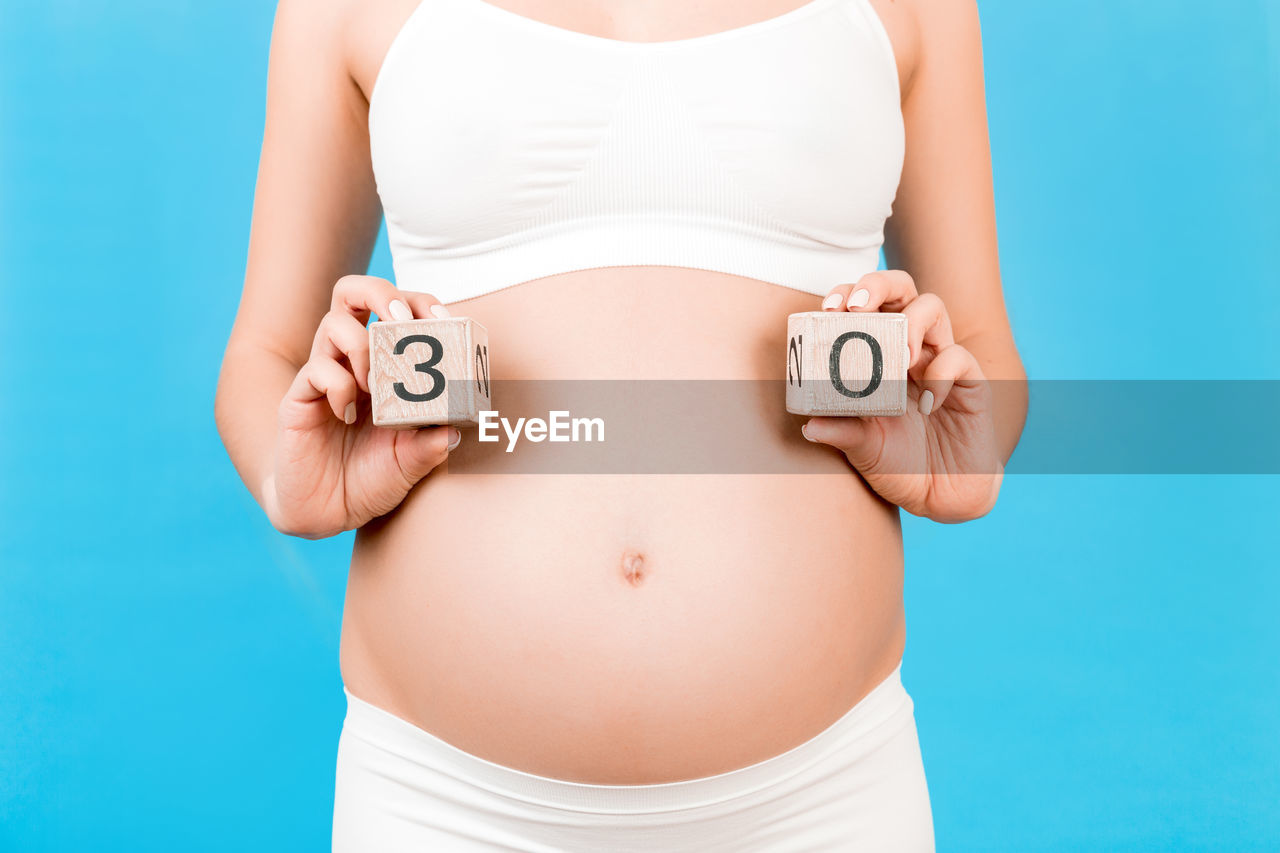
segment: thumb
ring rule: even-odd
[[[397,433],[394,451],[397,462],[406,480],[411,484],[415,484],[440,464],[447,459],[451,449],[456,446],[461,437],[460,432],[454,426],[438,426],[411,430],[402,430]]]
[[[844,452],[851,464],[860,471],[870,470],[878,461],[884,445],[883,433],[878,425],[858,417],[813,417],[802,426],[802,434],[811,442],[831,445]]]

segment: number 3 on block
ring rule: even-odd
[[[488,338],[484,327],[470,318],[453,318],[374,322],[369,325],[370,376],[373,422],[378,426],[405,428],[444,424],[471,426],[477,423],[479,410],[492,408],[489,371]]]
[[[906,413],[907,393],[907,372],[909,357],[906,316],[899,313],[861,313],[838,311],[814,311],[788,315],[786,408],[789,413],[813,416],[897,416]]]

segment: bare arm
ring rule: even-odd
[[[382,215],[370,165],[366,99],[349,74],[340,36],[344,26],[345,4],[332,0],[279,0],[272,32],[267,87],[266,120],[254,201],[246,274],[240,303],[222,364],[215,403],[215,421],[230,458],[256,499],[270,513],[262,485],[270,473],[278,406],[307,357],[320,320],[329,309],[334,285],[344,274],[365,272]]]
[[[886,256],[889,267],[908,271],[920,292],[940,296],[950,317],[956,342],[973,353],[992,387],[996,434],[1003,461],[1008,460],[1020,436],[1027,411],[1025,373],[1015,346],[1003,298],[999,266],[979,19],[975,0],[909,0],[918,35],[915,67],[904,93],[903,110],[906,127],[906,158],[894,212],[886,227]]]
[[[979,518],[996,504],[1005,468],[1021,434],[1027,411],[1026,377],[1012,337],[1000,280],[978,16],[974,0],[898,0],[896,20],[910,21],[896,52],[908,69],[902,92],[906,151],[894,212],[886,227],[886,254],[890,270],[868,273],[856,283],[836,285],[822,310],[900,311],[908,317],[912,409],[902,416],[890,418],[812,418],[803,429],[809,440],[838,447],[878,495],[912,513],[951,523]]]

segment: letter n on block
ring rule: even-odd
[[[405,428],[444,424],[475,426],[481,409],[492,409],[489,370],[488,337],[484,327],[469,317],[402,321],[380,321],[369,324],[370,374],[373,421],[378,426]]]
[[[839,311],[815,311],[788,315],[786,409],[791,413],[813,416],[897,416],[905,413],[907,401],[907,370],[909,358],[906,316],[899,313],[863,313]]]

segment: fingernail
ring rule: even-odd
[[[357,409],[355,401],[348,403],[344,410],[344,422],[349,425],[355,422],[357,415]]]
[[[922,415],[928,416],[931,412],[934,402],[934,396],[931,391],[925,390],[922,394],[919,400],[919,410]]]
[[[450,427],[450,433],[451,437],[450,442],[447,447],[447,451],[451,451],[457,447],[461,440],[461,434],[459,430],[453,427]]]
[[[806,440],[813,442],[816,440],[808,435],[807,431],[808,423],[805,424],[801,426],[801,430],[802,434]]]
[[[864,288],[859,288],[851,293],[847,303],[849,307],[864,307],[868,304],[870,296],[869,291]]]
[[[827,296],[822,305],[823,311],[840,307],[844,297],[838,291]]]
[[[399,321],[406,321],[414,319],[412,312],[400,299],[393,299],[389,304],[389,310],[393,319]]]
[[[433,315],[439,318],[446,318],[452,316],[448,310],[444,305],[438,303],[431,306],[430,310]]]

